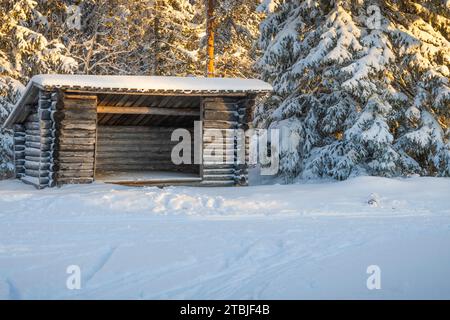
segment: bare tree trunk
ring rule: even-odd
[[[160,18],[159,16],[160,12],[159,1],[157,0],[154,3],[154,23],[153,27],[154,37],[153,60],[153,75],[159,75],[159,59],[160,39],[159,30]]]
[[[214,45],[215,19],[214,12],[215,0],[207,0],[207,34],[208,38],[207,47],[207,77],[214,77],[215,72],[214,57]]]

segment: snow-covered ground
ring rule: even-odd
[[[132,188],[101,184],[85,186],[68,186],[58,189],[40,191],[16,181],[0,181],[0,299],[77,298],[182,299],[225,299],[258,298],[262,299],[343,298],[450,298],[450,179],[428,178],[391,179],[371,177],[360,177],[341,182],[320,182],[292,185],[259,186],[242,188]],[[369,276],[366,272],[368,265],[378,265],[381,271],[381,290],[367,290],[366,281]],[[78,265],[81,270],[81,290],[67,290],[68,265]],[[371,205],[367,204],[370,197],[377,201]]]

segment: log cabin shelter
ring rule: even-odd
[[[82,184],[96,181],[129,185],[186,185],[227,186],[246,185],[249,181],[247,164],[232,162],[221,163],[210,161],[205,155],[209,145],[214,144],[203,133],[209,128],[225,131],[229,129],[246,129],[250,127],[256,98],[271,91],[272,87],[263,81],[252,79],[134,76],[52,75],[37,75],[31,79],[20,99],[5,122],[2,128],[12,130],[14,137],[14,163],[17,178],[40,189],[68,184]],[[175,164],[171,158],[172,148],[180,142],[171,140],[173,130],[183,128],[193,133],[196,122],[201,124],[200,163],[189,163]],[[223,157],[230,153],[236,155],[238,147],[236,138],[230,137],[222,153],[214,156]]]

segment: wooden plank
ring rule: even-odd
[[[47,170],[39,170],[27,169],[26,167],[25,172],[25,173],[27,176],[34,177],[47,177],[49,175],[49,171]]]
[[[64,99],[67,100],[95,100],[97,99],[97,95],[93,95],[79,94],[72,94],[68,93],[70,94],[64,94]]]
[[[65,130],[70,130],[74,129],[79,130],[95,130],[96,128],[96,123],[93,121],[80,120],[78,121],[73,122],[71,121],[63,121],[61,125],[62,129]]]
[[[60,152],[69,151],[81,151],[86,152],[94,151],[95,145],[93,144],[84,145],[78,144],[61,144],[63,143],[59,144],[59,150]]]
[[[93,180],[94,172],[93,168],[90,169],[84,169],[72,170],[60,169],[58,172],[58,181],[59,179],[60,178],[92,178]]]
[[[71,184],[88,184],[93,182],[95,180],[92,178],[66,178],[58,177],[57,179],[57,183],[58,185]]]
[[[176,108],[147,107],[126,107],[104,106],[97,106],[97,113],[123,114],[134,114],[163,115],[186,116],[194,116],[198,117],[200,113],[199,109]]]
[[[237,121],[239,119],[239,115],[237,112],[233,111],[219,111],[205,110],[204,115],[204,121],[211,120],[233,121]]]
[[[48,186],[49,180],[49,178],[38,178],[26,176],[24,176],[20,178],[22,182],[26,183],[27,184],[32,185],[38,189],[42,189]]]
[[[63,162],[59,164],[59,169],[62,170],[93,170],[93,165],[90,163],[83,163],[81,158],[80,160],[72,163],[68,162]]]
[[[147,92],[137,91],[128,90],[125,92],[121,90],[117,91],[101,89],[95,89],[95,94],[121,95],[125,94],[129,95],[142,95],[144,94],[148,96],[165,96],[188,97],[226,97],[246,97],[248,94],[248,92],[225,92],[227,91],[217,93],[205,92],[176,92],[178,91],[172,92],[165,91]],[[64,88],[65,92],[70,93],[90,93],[91,91],[84,89]]]
[[[27,161],[25,160],[24,166],[26,169],[37,170],[49,170],[51,165],[48,163],[43,163],[36,161]]]

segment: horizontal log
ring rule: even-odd
[[[93,144],[86,145],[78,144],[66,144],[60,143],[58,146],[58,150],[61,152],[67,151],[82,152],[90,152],[95,150],[95,145]]]
[[[215,175],[204,174],[202,178],[203,178],[204,181],[234,181],[235,179],[235,178],[234,174],[213,174]]]
[[[193,170],[197,168],[190,166],[192,165],[169,165],[164,163],[162,164],[123,164],[103,165],[96,168],[97,170],[112,171],[128,171],[126,170],[139,171],[146,170],[150,171],[154,170],[171,171],[180,171],[187,172],[187,170]]]
[[[95,141],[95,136],[89,137],[76,138],[63,136],[59,138],[59,142],[60,144],[75,145],[91,145],[95,144],[96,140]]]
[[[39,114],[37,113],[32,113],[34,114],[29,114],[27,118],[26,119],[27,122],[39,122],[40,118],[39,119]]]
[[[222,168],[210,169],[206,169],[204,168],[203,170],[203,174],[206,175],[224,175],[222,174],[228,175],[232,175],[236,174],[235,169],[233,168]]]
[[[47,170],[33,170],[25,168],[25,173],[27,176],[34,177],[47,177],[49,175],[49,171]]]
[[[64,170],[60,169],[57,174],[58,178],[93,178],[94,174],[94,170],[93,169],[89,170],[82,170],[84,169],[76,170]]]
[[[89,103],[96,103],[97,97],[96,95],[77,94],[64,94],[64,99],[65,103],[70,102],[73,100],[77,102],[79,102],[79,100],[88,100]],[[91,100],[95,100],[96,101],[91,101]]]
[[[203,170],[208,169],[236,169],[237,167],[236,165],[232,164],[213,164],[203,163]]]
[[[78,159],[81,161],[72,163],[65,162],[61,162],[59,165],[59,170],[93,170],[94,166],[93,162],[88,162],[86,163],[82,161],[84,159]]]
[[[217,111],[205,110],[204,115],[204,121],[207,120],[213,120],[232,121],[238,121],[239,117],[239,114],[235,111]]]
[[[41,151],[40,149],[30,148],[26,148],[25,151],[25,156],[29,156],[40,157],[41,155]]]
[[[160,127],[140,126],[99,126],[98,128],[98,132],[101,133],[113,133],[117,132],[122,133],[132,133],[153,132],[171,132],[175,129],[178,129],[175,127]]]
[[[50,144],[52,143],[54,139],[50,137],[46,137],[36,136],[27,135],[26,137],[26,141],[45,144]]]
[[[225,111],[236,111],[238,108],[238,104],[234,103],[214,102],[205,102],[204,105],[204,110],[208,110]]]
[[[25,128],[28,130],[33,130],[48,129],[52,128],[53,123],[52,121],[48,121],[40,120],[42,121],[34,122],[26,122],[25,124]]]
[[[70,138],[95,138],[96,136],[96,131],[95,129],[91,130],[87,130],[69,129],[64,129],[59,132],[58,135],[60,139],[65,137]]]
[[[201,183],[201,186],[210,187],[218,187],[233,186],[236,184],[235,181],[219,181],[210,180],[206,181],[202,181]]]
[[[66,121],[70,121],[70,120],[74,121],[79,120],[92,120],[96,121],[97,117],[97,113],[96,113],[95,109],[79,110],[70,109],[68,110],[61,111],[54,115],[59,119],[63,119]]]
[[[23,158],[27,161],[38,162],[49,162],[50,160],[50,158],[48,157],[32,156],[27,155]]]
[[[22,132],[14,132],[14,133],[13,137],[16,138],[26,137],[24,136],[26,135],[25,131],[20,131]]]
[[[16,160],[26,159],[25,158],[26,155],[24,151],[20,151],[22,152],[15,152],[14,156]]]
[[[49,170],[51,165],[50,163],[43,163],[35,161],[25,161],[25,163],[24,165],[26,169],[37,170]]]
[[[170,136],[160,137],[162,136],[156,137],[150,137],[152,138],[139,136],[127,137],[115,137],[107,138],[102,136],[97,138],[98,145],[111,146],[111,145],[116,146],[139,145],[168,145],[168,144],[173,146],[179,143],[179,141],[171,141]]]
[[[129,158],[101,158],[97,157],[96,162],[95,162],[97,166],[100,166],[104,164],[144,164],[161,163],[165,163],[172,164],[172,162],[170,158],[170,155],[162,155],[164,156],[159,155],[151,158],[139,158],[135,157]]]
[[[86,159],[86,157],[70,157],[60,156],[58,159],[58,163],[59,167],[66,166],[70,166],[76,164],[83,164],[87,166],[90,165],[90,166],[94,166],[94,159]]]
[[[25,137],[14,137],[14,144],[24,144],[25,142]]]
[[[23,174],[24,176],[25,172],[25,167],[23,166],[16,166],[15,169],[16,174]]]
[[[16,132],[23,132],[25,130],[25,126],[22,124],[16,124],[13,126],[13,130]]]
[[[108,145],[98,144],[97,149],[97,153],[104,153],[127,152],[130,154],[138,154],[142,152],[152,152],[159,153],[164,152],[170,154],[173,148],[173,145],[167,144],[166,145],[162,144],[150,145],[152,144],[134,145]]]
[[[238,128],[239,123],[231,121],[210,120],[205,120],[203,123],[203,128],[206,129],[233,129]]]
[[[23,158],[17,158],[14,160],[14,164],[17,166],[24,166],[25,162],[25,159]]]
[[[146,107],[126,107],[104,106],[97,106],[97,113],[120,114],[137,114],[160,115],[187,116],[199,117],[200,113],[199,109],[175,108]]]
[[[46,151],[50,150],[50,145],[48,144],[41,144],[40,142],[36,142],[26,141],[25,146],[28,148],[32,148],[41,150]]]
[[[33,185],[34,186],[39,189],[45,188],[48,184],[49,182],[49,178],[45,177],[38,178],[34,177],[27,176],[23,176],[22,178],[21,176],[21,181],[27,184]]]
[[[72,184],[88,184],[93,182],[95,180],[92,178],[63,178],[57,177],[56,183],[57,185]]]
[[[38,129],[36,130],[26,130],[26,135],[30,136],[47,137],[52,137],[53,135],[53,129],[41,129],[43,130]]]
[[[60,161],[64,158],[67,159],[73,157],[78,157],[83,158],[87,161],[89,161],[94,158],[94,152],[92,151],[61,151],[61,150],[57,152],[57,156]]]
[[[164,141],[170,142],[171,140],[172,132],[167,132],[165,133],[145,133],[141,134],[133,133],[113,133],[109,134],[103,133],[99,133],[97,137],[98,141],[103,142],[101,141],[113,143],[115,141],[119,141],[123,143],[127,143],[127,141],[139,141],[142,143],[149,141],[157,141],[166,142]],[[191,139],[193,136],[191,134]]]
[[[92,121],[80,120],[75,122],[69,121],[63,121],[61,124],[62,131],[63,130],[68,130],[66,129],[72,130],[70,129],[85,130],[96,130],[96,122]]]
[[[39,119],[42,120],[52,121],[54,120],[52,116],[52,115],[54,112],[50,110],[39,110]]]

